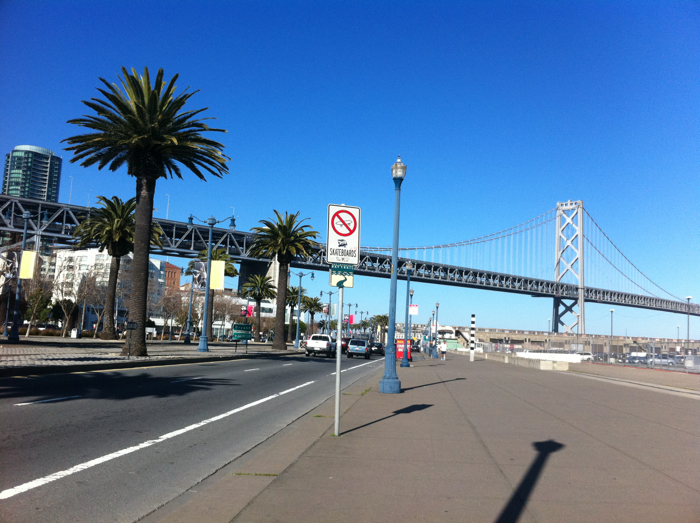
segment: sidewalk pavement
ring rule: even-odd
[[[224,522],[473,522],[683,522],[700,521],[700,395],[697,391],[698,376],[675,373],[678,387],[658,383],[670,379],[657,371],[618,368],[614,377],[578,372],[542,371],[496,362],[450,355],[446,361],[416,358],[411,368],[396,368],[402,384],[402,394],[379,394],[379,372],[347,388],[342,398],[341,437],[333,436],[333,398],[170,503],[143,519],[143,523]],[[594,372],[598,366],[589,365],[583,368]]]
[[[6,376],[77,372],[97,370],[144,367],[143,366],[192,363],[273,355],[298,354],[304,352],[295,350],[291,344],[287,344],[287,351],[273,351],[270,343],[254,343],[212,342],[208,344],[209,352],[198,352],[198,341],[194,340],[188,346],[182,341],[151,341],[147,343],[148,357],[120,356],[125,340],[110,341],[88,338],[77,339],[31,336],[16,344],[7,343],[4,339],[0,344],[0,377]]]

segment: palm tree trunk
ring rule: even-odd
[[[313,335],[315,332],[315,326],[314,322],[315,314],[312,312],[310,312],[310,335]]]
[[[151,223],[153,211],[153,203],[156,184],[155,179],[138,176],[136,182],[136,199],[134,249],[132,267],[132,286],[130,312],[130,320],[137,323],[137,328],[132,332],[131,351],[132,356],[147,356],[146,337],[146,330],[149,274],[149,259],[151,232]],[[125,343],[122,349],[122,355],[128,355],[128,347]]]
[[[213,332],[214,310],[214,297],[215,291],[212,289],[210,289],[209,294],[209,301],[208,308],[209,306],[208,324],[206,330],[209,342],[213,340]]]
[[[116,290],[121,258],[113,255],[111,258],[106,300],[104,311],[104,324],[100,339],[113,340],[117,339],[114,322]]]
[[[286,305],[286,297],[288,281],[288,274],[289,264],[279,261],[278,284],[278,289],[276,301],[275,337],[274,335],[273,349],[278,350],[286,350],[287,348],[284,333]]]
[[[261,325],[261,300],[256,299],[256,328],[254,336],[254,341],[259,343],[261,338],[261,331],[260,333]]]

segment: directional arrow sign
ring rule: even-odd
[[[360,239],[360,208],[342,205],[329,204],[328,207],[328,217],[327,240],[326,261],[330,264],[349,264],[354,266],[359,264]]]

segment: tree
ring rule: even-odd
[[[255,227],[251,230],[257,233],[250,250],[251,256],[258,258],[276,258],[279,264],[278,279],[278,290],[276,306],[275,335],[273,349],[282,350],[287,349],[284,337],[286,295],[288,280],[288,273],[290,264],[295,257],[309,258],[319,247],[315,239],[319,233],[303,223],[306,219],[298,221],[299,213],[293,214],[286,212],[284,217],[275,209],[276,221],[261,220],[263,227]]]
[[[105,298],[104,315],[105,319],[101,337],[105,339],[116,339],[116,335],[114,323],[114,307],[118,277],[122,257],[133,251],[135,228],[135,220],[134,215],[136,204],[136,198],[132,198],[124,202],[115,195],[110,200],[103,196],[97,196],[97,200],[102,204],[102,208],[92,208],[88,216],[76,229],[73,235],[78,241],[78,247],[83,248],[93,245],[97,245],[101,253],[106,249],[111,258]],[[152,229],[151,245],[162,246],[160,226],[156,225]]]
[[[169,335],[169,339],[172,339],[172,334],[170,322],[170,318],[175,318],[182,308],[183,303],[180,291],[174,289],[166,288],[164,293],[160,297],[159,303],[164,322],[163,327],[163,334],[165,331],[165,327],[168,326]],[[185,320],[186,318],[187,310],[185,310]]]
[[[379,338],[383,343],[383,330],[388,327],[389,319],[388,315],[384,314],[385,315],[378,315],[374,316],[374,323],[379,329]]]
[[[131,318],[138,326],[132,341],[132,353],[137,356],[147,356],[145,326],[147,315],[148,272],[153,206],[156,182],[160,178],[182,178],[181,165],[205,181],[204,171],[219,178],[228,173],[226,162],[230,159],[222,153],[224,145],[204,137],[202,133],[207,131],[226,132],[222,129],[211,128],[198,115],[207,109],[183,111],[185,104],[197,91],[175,94],[176,74],[166,85],[163,70],[159,70],[152,87],[149,72],[146,67],[142,77],[134,70],[121,69],[123,77],[118,77],[120,85],[112,84],[101,78],[104,87],[98,90],[104,97],[82,102],[96,114],[70,120],[67,122],[96,131],[88,134],[78,135],[62,140],[70,145],[65,149],[74,153],[71,163],[79,162],[84,168],[96,165],[100,170],[107,166],[113,172],[127,164],[127,174],[136,178],[136,195]],[[126,355],[128,350],[125,343],[121,353]]]
[[[293,334],[292,333],[292,328],[294,313],[294,311],[298,304],[299,291],[299,287],[293,286],[287,288],[287,293],[286,302],[290,309],[289,324],[288,332],[287,337],[287,342],[291,343]],[[306,288],[305,290],[302,286],[301,291],[302,301],[305,296]]]
[[[24,295],[27,308],[25,315],[29,320],[25,336],[28,337],[33,324],[35,320],[42,312],[50,307],[53,290],[53,280],[47,277],[42,275],[41,266],[41,259],[39,256],[35,267],[33,277],[24,281],[22,288],[22,292]]]
[[[312,297],[306,296],[302,298],[302,307],[304,312],[308,312],[310,316],[310,325],[311,329],[310,334],[313,334],[315,332],[314,323],[315,315],[323,312],[323,305],[319,297]]]
[[[260,342],[261,326],[261,303],[263,299],[274,299],[277,295],[277,291],[272,282],[272,278],[262,275],[252,274],[243,286],[241,295],[246,298],[250,298],[254,300],[256,304],[256,319],[255,342]]]
[[[224,261],[225,265],[224,274],[229,277],[235,277],[239,274],[225,249],[214,249],[212,252],[212,261]],[[208,324],[206,328],[208,339],[212,340],[212,328],[214,321],[214,304],[215,290],[210,288],[209,297],[209,309],[210,313],[208,317]],[[195,261],[205,262],[205,265],[208,259],[208,250],[204,250],[199,252],[197,259],[189,262],[185,275],[192,275],[196,272],[195,265]]]

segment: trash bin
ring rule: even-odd
[[[73,328],[72,330],[71,328],[71,338],[73,338],[77,339],[78,337],[78,330],[77,328]]]

